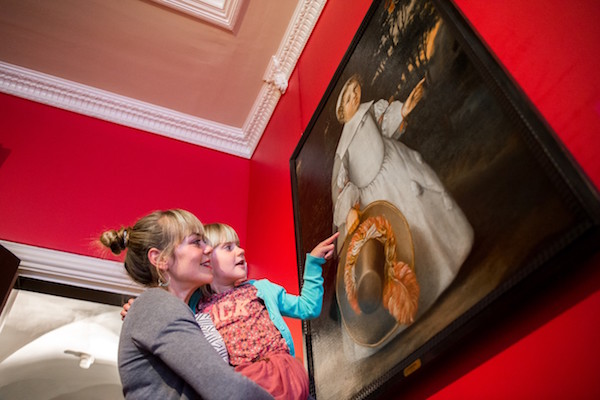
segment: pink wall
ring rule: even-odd
[[[488,329],[414,377],[402,391],[386,394],[385,398],[490,399],[519,398],[597,398],[600,394],[600,381],[596,378],[600,365],[600,345],[595,337],[600,328],[600,257],[596,257],[582,268],[506,318],[498,329]],[[580,0],[568,4],[557,0],[512,0],[484,2],[473,0],[456,0],[458,5],[551,125],[596,186],[600,188],[600,163],[596,156],[600,143],[600,76],[597,72],[600,56],[596,50],[600,48],[600,26],[595,21],[600,15],[600,2]],[[329,1],[290,80],[290,87],[280,103],[255,154],[251,168],[249,209],[266,211],[249,213],[247,251],[255,264],[255,272],[269,275],[292,290],[297,287],[293,241],[293,219],[289,171],[289,159],[371,1],[354,2],[350,10],[346,2]],[[299,324],[294,324],[296,343],[300,339]]]
[[[289,159],[371,1],[362,0],[353,2],[329,1],[284,94],[251,161],[200,148],[5,95],[0,94],[0,162],[6,150],[10,152],[0,167],[0,238],[79,254],[96,255],[88,240],[103,229],[130,222],[154,208],[187,207],[205,221],[224,221],[236,226],[246,247],[253,277],[266,275],[293,291],[298,289],[289,164]],[[598,257],[535,300],[522,306],[499,329],[486,331],[413,379],[397,397],[406,398],[597,398],[600,394],[600,383],[596,376],[600,366],[600,347],[594,333],[600,331],[600,261]],[[597,22],[600,2],[579,0],[567,4],[554,0],[512,0],[496,1],[457,0],[457,3],[552,126],[596,186],[600,188],[600,163],[595,156],[600,144],[600,77],[596,70],[599,63],[600,33]],[[296,343],[301,343],[300,324],[291,322]],[[200,173],[214,170],[212,180],[200,180]]]

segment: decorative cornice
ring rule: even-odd
[[[50,282],[120,294],[137,296],[144,289],[132,281],[126,273],[122,263],[85,256],[6,241],[0,240],[1,244],[19,258],[21,262],[18,271],[19,276]]]
[[[249,145],[241,129],[217,123],[102,90],[10,64],[0,61],[0,91],[48,105],[165,136],[247,158],[251,156],[248,152]]]
[[[153,1],[187,14],[210,23],[226,29],[232,32],[235,27],[240,10],[243,4],[244,0],[153,0]]]
[[[288,83],[288,77],[282,69],[279,60],[274,56],[272,56],[269,66],[269,70],[267,74],[271,75],[265,78],[265,83],[273,84],[280,92],[283,95],[287,89]]]
[[[248,141],[251,145],[251,153],[253,153],[280,98],[287,88],[287,83],[325,5],[328,0],[300,0],[277,52],[271,59],[263,78],[264,84],[251,111],[249,118],[244,126],[244,131],[247,132]],[[285,85],[278,84],[285,81]],[[285,89],[281,90],[284,85]]]
[[[278,51],[274,58],[279,62],[279,66],[275,65],[272,59],[268,67],[266,76],[268,77],[272,71],[280,70],[289,78],[306,44],[327,1],[328,0],[304,0],[299,2],[293,17]]]
[[[179,112],[92,87],[0,61],[0,92],[6,93],[59,108],[183,141],[230,154],[250,159],[282,94],[281,88],[286,85],[327,0],[301,0],[298,4],[293,18],[277,53],[272,59],[264,76],[264,83],[254,104],[242,128],[233,127]]]

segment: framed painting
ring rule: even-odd
[[[386,385],[401,383],[433,360],[491,316],[496,317],[512,300],[555,274],[566,263],[558,261],[566,254],[591,254],[596,251],[600,215],[599,196],[544,121],[449,0],[393,0],[373,2],[290,160],[298,255],[305,254],[324,237],[339,230],[336,255],[324,268],[324,298],[321,316],[303,325],[311,392],[317,399],[372,398]],[[298,257],[299,275],[303,273],[302,257]]]

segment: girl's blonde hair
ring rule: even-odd
[[[106,230],[100,237],[100,242],[106,247],[110,249],[113,254],[117,255],[127,248],[124,264],[126,270],[133,280],[145,286],[152,287],[158,285],[161,278],[159,271],[148,259],[148,252],[152,247],[161,251],[160,259],[170,259],[173,255],[175,247],[182,243],[185,238],[192,234],[198,234],[204,237],[204,227],[195,215],[185,210],[179,209],[172,209],[163,211],[155,211],[139,219],[133,227],[122,227],[118,230]]]
[[[222,223],[212,223],[210,224],[204,225],[204,231],[206,240],[213,248],[221,244],[230,243],[235,243],[238,247],[240,244],[239,237],[232,226]],[[207,297],[214,294],[208,284],[201,287],[202,294]]]
[[[212,223],[204,226],[205,237],[211,246],[215,247],[221,244],[226,243],[234,243],[239,246],[240,244],[239,238],[234,228],[229,225],[221,223]]]

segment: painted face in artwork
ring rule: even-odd
[[[348,122],[357,111],[359,107],[361,98],[361,88],[358,82],[354,81],[349,84],[343,95],[342,100],[342,106],[343,110],[344,122]]]

